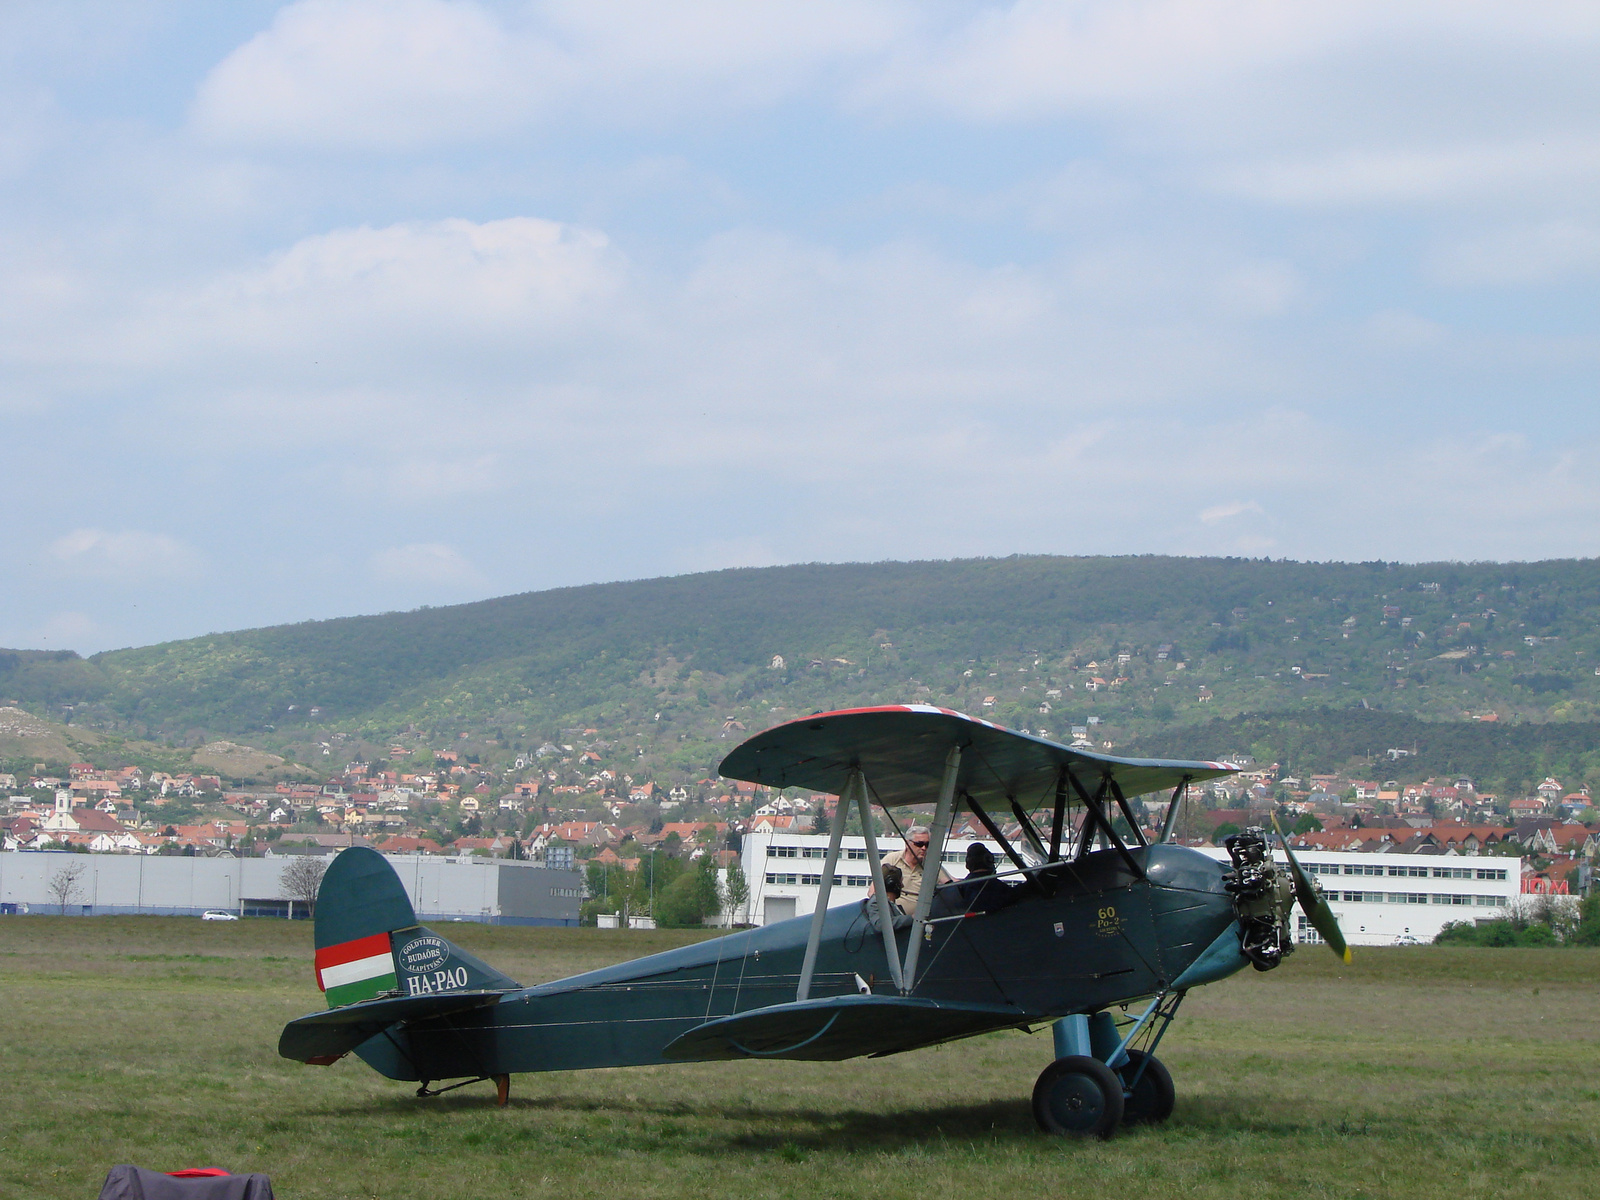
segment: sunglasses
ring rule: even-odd
[[[911,842],[910,845],[915,848],[926,849],[930,843],[926,841],[922,841],[920,842]]]

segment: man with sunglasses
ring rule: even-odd
[[[900,909],[907,914],[914,914],[923,881],[924,861],[930,842],[930,831],[926,826],[914,825],[907,830],[905,847],[882,858],[883,867],[898,867],[902,878],[901,892],[896,902]],[[938,872],[938,881],[940,885],[952,882],[951,878],[941,867]]]

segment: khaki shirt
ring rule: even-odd
[[[898,907],[907,914],[914,914],[921,889],[924,874],[922,865],[912,865],[907,850],[903,848],[884,857],[881,861],[881,865],[886,868],[891,866],[898,867],[902,874],[902,892],[897,901]],[[952,882],[951,877],[941,868],[939,874],[939,882],[943,884]]]

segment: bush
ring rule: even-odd
[[[1435,944],[1493,947],[1551,947],[1561,945],[1561,940],[1550,925],[1538,922],[1522,923],[1510,918],[1477,924],[1465,921],[1448,923],[1436,937]]]

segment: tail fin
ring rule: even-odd
[[[342,851],[325,873],[319,892],[314,925],[315,966],[318,985],[332,1008],[393,996],[407,997],[469,991],[502,991],[518,989],[521,985],[420,924],[394,868],[380,853],[361,846]]]

